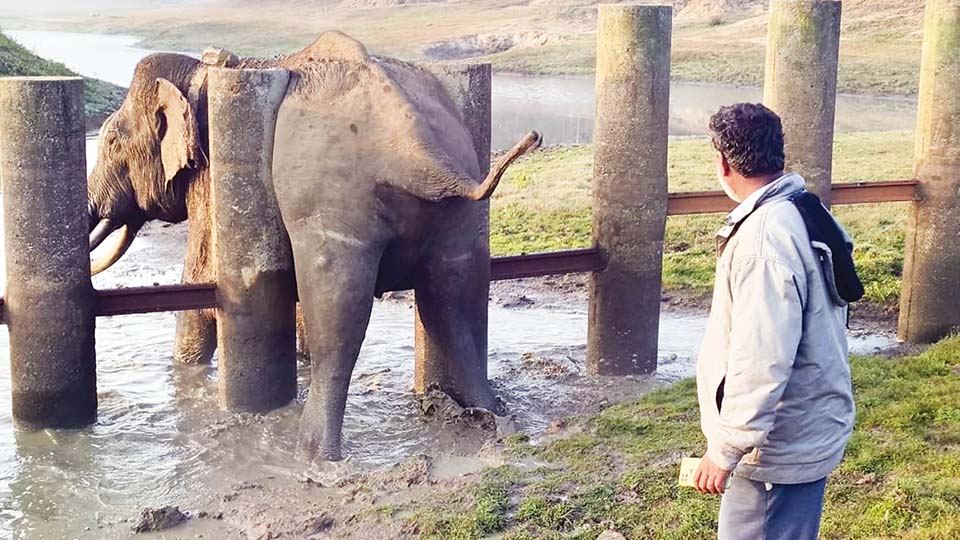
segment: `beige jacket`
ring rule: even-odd
[[[811,245],[803,220],[788,196],[804,188],[803,177],[789,173],[754,193],[731,213],[725,226],[718,234],[718,262],[710,319],[697,364],[697,381],[702,430],[708,442],[707,456],[720,467],[755,481],[788,484],[811,482],[827,476],[839,464],[852,431],[855,416],[845,329],[846,307],[833,286],[831,252],[824,244]],[[717,407],[722,384],[722,406]]]

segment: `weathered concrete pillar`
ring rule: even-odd
[[[272,182],[272,159],[276,114],[288,87],[289,73],[285,70],[211,68],[209,72],[209,121],[212,197],[214,212],[214,238],[219,304],[218,318],[219,386],[221,406],[229,410],[263,412],[285,405],[296,396],[296,331],[295,316],[296,290],[291,248],[280,214]]]
[[[920,182],[920,201],[914,205],[907,234],[906,252],[899,320],[899,337],[903,340],[916,343],[936,341],[960,326],[960,197],[960,0],[927,0],[926,10],[919,95],[915,153],[916,157],[915,173]]]
[[[841,15],[841,2],[837,0],[770,0],[763,103],[781,116],[785,136],[786,168],[804,176],[808,189],[818,195],[825,204],[829,205],[831,196],[833,144]]]
[[[96,419],[95,298],[90,276],[85,148],[84,81],[79,78],[0,78],[0,169],[4,215],[6,260],[6,289],[3,309],[9,330],[13,408],[13,417],[18,425],[29,428],[75,428],[93,423]]]
[[[438,80],[456,105],[472,135],[482,173],[488,173],[491,159],[491,95],[492,73],[490,63],[468,63],[436,64],[423,64]],[[480,253],[475,262],[469,281],[473,284],[469,293],[471,331],[473,335],[482,374],[487,375],[488,301],[490,273],[489,236],[489,200],[478,203],[469,203],[474,207],[469,220],[464,226],[475,229],[477,241],[474,253]],[[438,346],[425,331],[420,317],[418,304],[415,325],[415,391],[422,393],[432,384],[436,383],[442,387],[449,380],[446,363]]]
[[[663,244],[667,207],[667,158],[672,8],[663,6],[605,5],[599,8],[597,63],[597,101],[593,198],[593,238],[607,263],[605,270],[592,274],[589,285],[588,369],[592,374],[617,375],[654,372],[657,364]]]

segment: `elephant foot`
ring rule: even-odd
[[[186,365],[206,365],[211,363],[212,359],[212,354],[207,354],[206,351],[192,344],[186,344],[176,343],[173,357],[176,363]]]
[[[502,400],[497,397],[488,385],[484,388],[473,388],[471,392],[467,393],[461,388],[444,387],[437,383],[431,383],[419,397],[419,401],[422,412],[429,416],[437,415],[444,416],[451,410],[456,411],[456,415],[460,415],[465,410],[485,411],[491,413],[495,416],[501,417],[506,415],[506,407]]]
[[[213,355],[216,349],[217,337],[216,320],[201,311],[185,311],[177,314],[176,319],[177,324],[174,348],[174,358],[175,362],[188,365],[203,365],[211,363]]]
[[[341,448],[341,439],[342,419],[338,424],[336,420],[328,417],[328,411],[324,411],[318,400],[309,395],[300,420],[296,453],[296,458],[309,462],[324,461],[337,462],[343,459]]]
[[[456,388],[452,391],[448,392],[461,406],[468,408],[475,408],[488,410],[496,415],[501,416],[506,415],[506,409],[503,402],[496,396],[491,387],[487,381],[483,381],[464,387]]]
[[[341,461],[343,458],[339,443],[333,444],[329,443],[324,440],[323,429],[306,425],[302,418],[301,420],[298,437],[298,441],[296,453],[296,457],[301,460],[308,462],[324,461],[335,462]]]

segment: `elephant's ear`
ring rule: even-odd
[[[165,179],[169,182],[183,169],[187,167],[193,168],[198,165],[199,143],[199,131],[194,111],[186,98],[180,90],[168,80],[160,78],[156,80],[158,100],[158,115],[162,117],[160,136],[161,157]]]

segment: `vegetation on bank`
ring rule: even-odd
[[[50,61],[37,56],[18,43],[0,32],[0,76],[76,76],[77,74],[67,68],[61,63]],[[86,78],[85,97],[85,110],[89,121],[93,122],[98,125],[100,121],[120,106],[124,93],[124,89],[113,84],[95,79]]]
[[[491,249],[496,255],[514,254],[584,247],[591,245],[591,186],[593,151],[591,145],[548,148],[519,162],[510,169],[493,199],[491,214]],[[835,213],[857,243],[855,257],[870,301],[886,306],[893,306],[899,298],[909,204],[904,203],[837,206]],[[664,284],[665,290],[703,297],[711,290],[715,264],[715,232],[722,225],[723,215],[668,217],[664,254]],[[908,132],[838,133],[835,143],[834,182],[891,180],[913,177],[912,134]],[[717,190],[711,145],[707,139],[671,139],[669,149],[669,188],[671,192]]]
[[[494,534],[505,540],[594,539],[604,529],[613,528],[630,539],[697,540],[714,537],[719,499],[675,485],[680,457],[701,454],[705,444],[700,433],[694,380],[684,381],[646,396],[638,402],[616,405],[578,423],[575,431],[533,446],[521,436],[508,441],[509,464],[485,472],[469,492],[437,494],[435,499],[403,511],[426,539],[463,540],[484,538]],[[960,538],[960,401],[960,337],[947,339],[917,356],[892,359],[885,357],[856,357],[851,359],[858,420],[845,459],[828,483],[821,535],[825,540],[898,538],[912,540],[944,540]]]
[[[680,24],[673,31],[671,78],[677,81],[719,83],[743,86],[761,86],[763,82],[766,28],[760,20],[744,21],[718,21],[714,24]],[[882,18],[849,28],[844,28],[838,72],[838,91],[844,93],[913,95],[918,89],[921,41],[918,34],[909,33],[911,25],[902,33],[894,36],[879,33],[879,28],[886,24]],[[559,42],[534,48],[517,48],[483,57],[478,60],[489,61],[499,71],[544,75],[593,75],[595,67],[596,34],[578,34]]]

